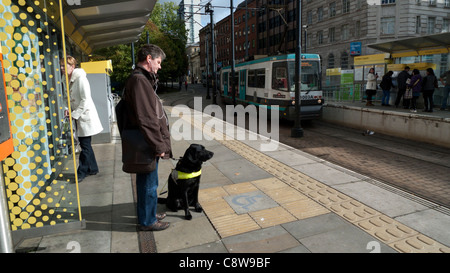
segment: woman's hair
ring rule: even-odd
[[[143,46],[142,46],[138,52],[137,54],[138,62],[140,62],[145,61],[148,55],[151,55],[152,59],[155,59],[161,57],[161,58],[163,61],[166,57],[166,55],[163,50],[159,47],[155,45],[151,44],[147,44]]]
[[[413,69],[413,70],[412,74],[415,75],[419,74],[421,72],[417,69]]]
[[[434,75],[434,70],[431,68],[427,68],[426,71],[430,73],[432,75]]]
[[[75,58],[69,55],[67,55],[66,62],[67,60],[67,64],[75,67],[77,66],[77,62]],[[60,59],[60,64],[64,64],[64,60],[62,59]]]

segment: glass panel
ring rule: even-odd
[[[72,151],[60,141],[66,136],[66,142],[71,142],[68,123],[64,121],[64,112],[67,98],[62,91],[59,70],[58,29],[52,21],[45,21],[46,18],[52,18],[36,8],[27,5],[27,1],[19,0],[17,5],[4,0],[0,8],[0,39],[4,58],[5,78],[14,144],[14,153],[3,162],[3,170],[5,174],[5,183],[10,211],[11,226],[13,230],[39,227],[80,220],[77,189],[74,179],[74,164],[72,156],[67,156]],[[40,5],[45,6],[48,1],[41,1]]]
[[[316,61],[302,60],[301,77],[301,90],[304,91],[320,90],[320,83],[319,62]],[[290,91],[293,92],[295,91],[295,62],[290,60],[289,64],[289,75]]]

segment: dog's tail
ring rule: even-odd
[[[158,197],[158,201],[157,199],[158,204],[166,204],[167,198],[162,198]]]

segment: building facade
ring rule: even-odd
[[[187,45],[193,45],[199,42],[199,38],[198,34],[201,28],[202,28],[201,23],[201,16],[200,11],[201,7],[200,4],[200,0],[182,0],[179,4],[179,10],[178,15],[184,20],[186,24],[186,28],[188,32],[188,36]]]
[[[355,0],[337,0],[317,1],[303,0],[302,17],[306,42],[303,38],[303,46],[307,48],[308,52],[321,54],[323,62],[323,68],[336,68],[349,69],[353,68],[353,60],[355,56],[382,53],[366,45],[380,42],[411,37],[415,37],[450,31],[450,1],[446,0]],[[353,50],[358,47],[361,50]],[[357,44],[356,48],[351,46]]]
[[[305,0],[301,1],[287,0],[246,0],[249,14],[247,24],[248,32],[252,38],[248,38],[249,57],[256,55],[273,55],[285,53],[294,53],[297,42],[297,4],[302,2],[302,52],[318,53],[322,59],[323,79],[327,69],[339,68],[344,69],[352,69],[354,65],[354,58],[361,55],[383,53],[367,46],[371,44],[398,39],[422,36],[450,31],[450,0],[329,0],[321,1]],[[216,24],[217,50],[217,60],[224,65],[229,65],[232,54],[230,44],[230,15]],[[242,16],[243,10],[237,8],[234,14],[235,18],[235,61],[242,60],[245,55],[243,35],[245,28],[245,21]],[[206,34],[205,28],[200,31],[201,49],[202,50],[202,35]],[[238,6],[245,6],[245,1]],[[204,56],[201,52],[202,64]]]

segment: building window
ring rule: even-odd
[[[317,21],[320,22],[323,20],[323,7],[319,7],[317,10]]]
[[[335,16],[336,14],[336,2],[333,2],[329,4],[329,16],[330,18]]]
[[[342,26],[341,29],[341,40],[345,40],[349,39],[349,28],[348,24],[346,24]]]
[[[395,34],[395,17],[385,17],[380,19],[382,20],[380,21],[381,25],[381,34]]]
[[[346,13],[350,12],[350,0],[342,0],[342,9],[343,13]]]
[[[361,23],[360,21],[356,21],[355,26],[355,37],[360,37],[361,35]]]
[[[390,4],[395,3],[395,0],[382,0],[382,4]]]
[[[329,28],[328,34],[329,38],[329,42],[331,43],[335,42],[335,27],[331,27],[333,28]]]
[[[421,16],[416,16],[416,34],[420,34],[421,32]]]
[[[348,56],[349,56],[347,52],[345,50],[341,55],[341,68],[344,69],[348,69]]]
[[[318,31],[317,34],[317,41],[319,45],[323,44],[323,31]]]
[[[427,33],[429,34],[433,34],[435,32],[436,24],[436,18],[434,17],[428,17],[427,29]]]
[[[312,11],[308,11],[307,14],[307,24],[310,25],[312,24]]]
[[[334,68],[334,56],[331,52],[328,56],[328,68]]]
[[[450,32],[450,20],[448,19],[444,19],[443,22],[443,24],[441,32]]]

